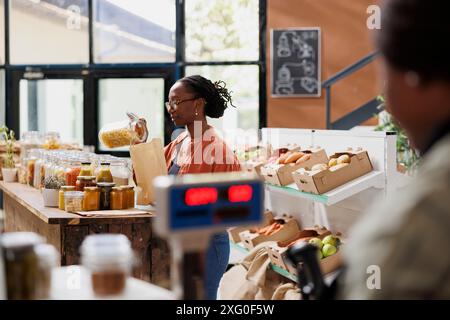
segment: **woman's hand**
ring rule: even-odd
[[[148,135],[147,123],[145,118],[139,118],[139,119],[136,124],[135,129],[136,132],[139,138],[139,139],[134,140],[132,144],[137,144],[144,143],[147,141]]]

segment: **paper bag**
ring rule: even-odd
[[[130,154],[136,178],[137,187],[137,205],[145,205],[154,204],[155,200],[154,195],[153,179],[158,176],[167,175],[167,168],[161,139],[154,138],[150,142],[134,145],[130,147]]]

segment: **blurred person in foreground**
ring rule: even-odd
[[[387,110],[406,131],[411,143],[423,155],[418,175],[408,187],[388,196],[387,201],[373,210],[360,220],[350,234],[347,247],[343,250],[346,269],[340,288],[339,297],[346,299],[450,299],[450,256],[448,248],[450,244],[450,50],[447,42],[450,38],[450,1],[396,0],[386,0],[382,9],[382,27],[377,36],[377,44],[382,54],[382,71],[386,84]]]

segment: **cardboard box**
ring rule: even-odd
[[[238,243],[241,242],[240,233],[244,231],[249,231],[247,230],[255,231],[256,229],[256,225],[255,227],[251,227],[245,226],[247,227],[234,227],[230,228],[227,230],[229,237],[230,241],[234,243]],[[262,225],[260,226],[262,227],[266,226],[272,223],[274,219],[273,214],[271,211],[266,211],[264,214],[264,220]]]
[[[294,275],[297,275],[297,271],[296,268],[287,257],[288,246],[292,241],[303,239],[305,242],[314,237],[322,239],[332,233],[328,230],[324,229],[306,229],[299,232],[295,237],[283,242],[278,242],[275,244],[271,244],[266,247],[268,254],[272,264],[277,266],[285,270]],[[320,260],[320,267],[323,274],[329,273],[337,269],[340,265],[340,254],[338,255],[337,253],[333,255]],[[311,231],[316,231],[316,235],[312,235]]]
[[[343,184],[372,171],[373,167],[370,161],[367,151],[362,151],[355,153],[346,152],[342,153],[337,153],[331,156],[330,159],[339,157],[339,156],[347,154],[350,158],[350,163],[346,166],[333,171],[332,169],[325,170],[312,174],[303,170],[297,170],[292,173],[293,179],[296,184],[301,191],[317,194],[322,194],[331,190]]]
[[[286,263],[288,262],[287,253],[289,243],[290,244],[294,241],[301,239],[304,239],[305,242],[312,238],[317,237],[321,239],[332,233],[324,228],[308,228],[298,232],[296,235],[284,241],[279,241],[275,244],[271,244],[266,247],[269,256],[272,264],[277,266],[283,269],[288,270]]]
[[[242,170],[246,172],[253,173],[261,177],[262,177],[261,173],[261,169],[266,163],[266,161],[254,161],[250,160],[241,164],[241,166]]]
[[[283,227],[276,232],[270,235],[263,235],[256,232],[256,230],[247,230],[239,233],[240,238],[245,248],[249,250],[253,249],[257,245],[264,242],[271,241],[281,241],[292,238],[300,229],[296,219],[289,217],[290,218],[285,217],[283,218],[276,218],[272,221],[274,222],[277,220],[284,220]]]
[[[290,164],[267,164],[261,168],[261,174],[267,183],[279,186],[285,186],[290,184],[294,182],[294,179],[292,173],[297,170],[301,168],[310,168],[314,165],[320,163],[328,163],[328,158],[324,149],[316,149],[314,150],[301,150],[301,152],[311,155],[310,159],[306,161],[299,164],[292,163]]]

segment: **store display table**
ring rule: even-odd
[[[44,207],[42,195],[40,191],[25,185],[17,183],[7,183],[0,181],[0,188],[3,192],[3,207],[5,219],[4,226],[6,232],[23,231],[32,231],[46,237],[48,243],[54,245],[61,255],[61,265],[71,265],[80,263],[79,248],[84,238],[89,234],[102,233],[123,233],[130,239],[132,247],[136,254],[140,265],[136,268],[134,276],[167,288],[169,284],[169,278],[170,256],[166,242],[156,237],[152,231],[152,222],[155,216],[153,211],[146,212],[134,209],[124,210],[124,215],[119,215],[115,212],[109,216],[83,216],[66,212],[55,208]]]
[[[52,271],[52,284],[50,294],[50,299],[55,300],[91,300],[95,299],[134,300],[174,300],[175,296],[172,292],[165,289],[132,277],[127,278],[126,286],[124,292],[119,295],[104,296],[100,297],[96,296],[92,289],[92,283],[89,271],[83,267],[76,265],[71,266],[56,268]]]

